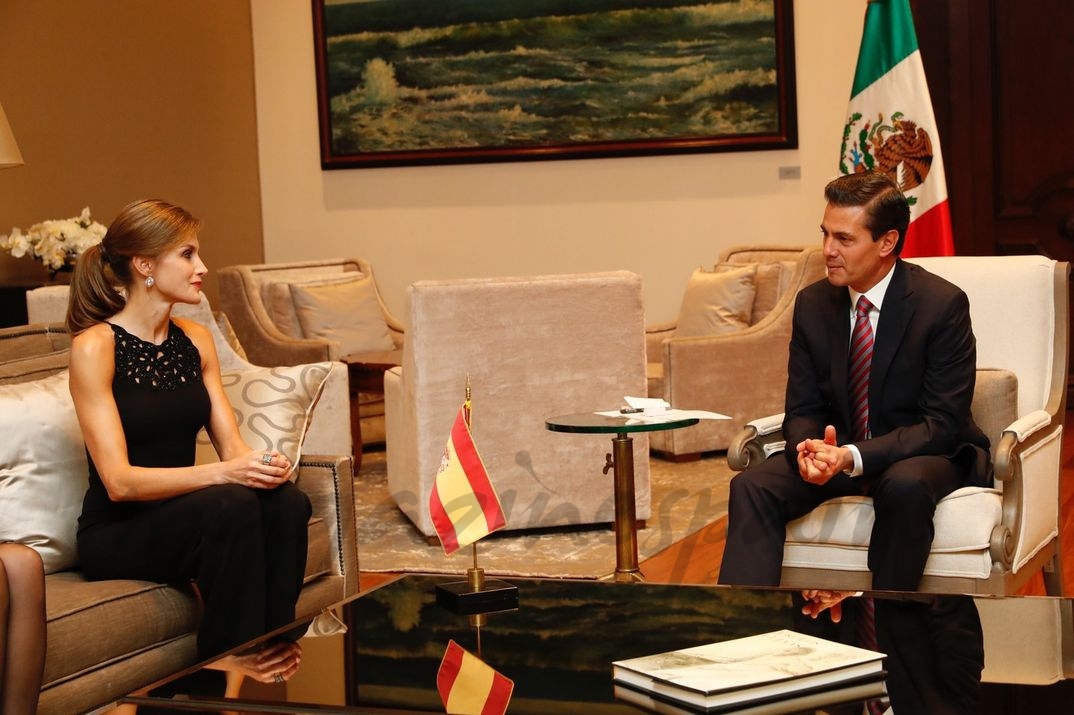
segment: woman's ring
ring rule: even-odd
[[[264,465],[269,465],[272,460],[272,455],[266,452],[263,455],[261,460]]]
[[[275,673],[273,677],[274,682],[277,683],[284,683],[285,681],[284,677],[279,673]]]

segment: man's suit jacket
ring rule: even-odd
[[[861,454],[865,476],[879,473],[895,462],[912,456],[939,455],[966,462],[969,484],[992,486],[987,438],[973,421],[970,412],[976,376],[976,353],[967,295],[956,286],[918,266],[898,260],[883,302],[876,331],[869,387],[870,439],[855,443]],[[804,439],[821,437],[827,423],[836,426],[838,444],[851,443],[851,418],[847,384],[851,310],[849,290],[821,280],[800,291],[794,311],[785,408],[784,435],[790,447]],[[789,461],[797,458],[793,447],[785,452]]]

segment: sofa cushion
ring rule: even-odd
[[[61,323],[51,323],[36,325],[16,326],[0,330],[0,361],[8,361],[52,352],[70,347],[71,336]]]
[[[0,384],[20,383],[47,377],[67,369],[69,361],[69,349],[63,349],[52,352],[10,360],[0,363]]]
[[[354,272],[338,273],[330,277],[323,276],[283,281],[267,281],[262,286],[262,300],[270,319],[279,330],[289,337],[298,339],[303,337],[302,327],[299,322],[291,289],[291,285],[317,286],[351,281],[364,275]]]
[[[865,570],[869,537],[875,520],[872,499],[862,496],[852,496],[829,500],[806,515],[789,523],[783,563],[788,566],[844,570]],[[936,531],[925,573],[929,575],[959,575],[975,578],[987,577],[991,561],[989,554],[992,531],[1001,521],[1002,496],[998,490],[975,487],[964,487],[950,494],[937,504],[933,523],[942,526]]]
[[[301,456],[302,444],[309,426],[311,415],[322,392],[332,364],[324,362],[299,365],[225,372],[221,376],[223,386],[237,419],[241,435],[248,445],[256,450],[276,450],[284,454],[297,466]],[[206,433],[204,429],[199,433],[196,462],[200,464],[216,461],[217,455]]]
[[[694,271],[684,294],[676,326],[676,337],[689,337],[711,335],[733,332],[749,326],[755,294],[755,278],[758,267],[752,263],[730,269],[708,272],[699,269]]]
[[[39,380],[0,386],[0,427],[5,437],[0,444],[0,541],[20,542],[35,548],[42,557],[47,574],[77,565],[76,527],[88,481],[87,457],[79,425],[69,391],[68,372],[64,371]]]
[[[351,281],[290,286],[297,317],[302,329],[302,336],[308,338],[319,338],[340,343],[341,354],[345,355],[358,352],[385,351],[395,350],[395,346],[385,319],[372,278],[366,275]]]
[[[968,549],[988,548],[993,528],[1000,522],[1001,499],[998,490],[976,487],[964,487],[947,496],[937,504],[934,522],[943,525],[934,536],[932,551],[958,551]],[[872,499],[864,496],[849,496],[829,500],[806,515],[789,523],[787,527],[788,540],[801,543],[822,543],[837,546],[867,546],[873,525],[874,517]]]
[[[196,630],[199,616],[198,601],[191,586],[176,587],[144,581],[122,580],[86,581],[80,572],[70,571],[51,575],[46,579],[47,641],[47,657],[43,685],[47,686],[119,657],[146,649]]]
[[[751,313],[750,324],[755,324],[771,312],[780,299],[790,287],[791,280],[798,266],[796,261],[774,261],[758,263],[755,281],[756,290],[755,297]]]

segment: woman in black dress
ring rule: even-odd
[[[89,580],[132,578],[168,583],[194,581],[204,607],[197,640],[199,657],[206,660],[292,622],[305,568],[307,523],[311,510],[308,498],[288,480],[293,467],[281,453],[254,451],[244,442],[221,383],[220,366],[210,332],[196,322],[170,317],[174,303],[199,303],[206,268],[199,255],[199,221],[181,208],[158,200],[143,200],[123,208],[101,243],[82,254],[72,280],[68,324],[73,334],[70,362],[71,392],[89,455],[89,484],[79,522],[78,545],[81,568]],[[241,673],[265,682],[282,682],[296,671],[301,653],[298,645],[285,638],[258,651],[221,658],[209,667]],[[222,461],[195,466],[195,435],[204,425]]]

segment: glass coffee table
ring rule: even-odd
[[[263,696],[238,700],[193,697],[169,700],[143,697],[128,697],[127,702],[139,705],[139,712],[179,712],[236,711],[254,713],[443,713],[443,706],[436,688],[436,675],[448,643],[453,640],[515,683],[508,713],[629,714],[651,712],[616,696],[611,667],[612,661],[791,627],[795,618],[789,592],[708,586],[675,586],[638,583],[628,587],[610,581],[508,578],[519,590],[519,607],[514,610],[475,618],[457,615],[436,604],[436,585],[458,580],[458,576],[405,575],[369,591],[343,607],[349,632],[339,638],[338,653],[327,662],[313,662],[310,645],[299,671],[288,685],[268,686]],[[332,677],[332,671],[343,672],[342,682]]]
[[[341,608],[350,631],[345,635],[304,640],[304,657],[298,672],[287,684],[244,687],[241,698],[229,700],[194,696],[171,699],[131,696],[125,702],[138,705],[138,714],[192,712],[295,713],[444,713],[436,687],[436,675],[447,645],[453,640],[515,683],[509,715],[631,715],[654,711],[617,697],[611,662],[786,628],[798,630],[803,625],[792,604],[792,591],[718,586],[691,586],[585,580],[509,578],[519,589],[519,606],[516,610],[484,616],[483,622],[453,613],[436,603],[436,585],[459,580],[460,576],[405,575],[364,592]],[[1065,680],[1048,686],[984,683],[981,715],[1019,715],[1043,712],[1064,712],[1074,692],[1074,681]],[[843,712],[842,707],[823,706],[823,713]],[[860,715],[860,703],[847,706]]]

